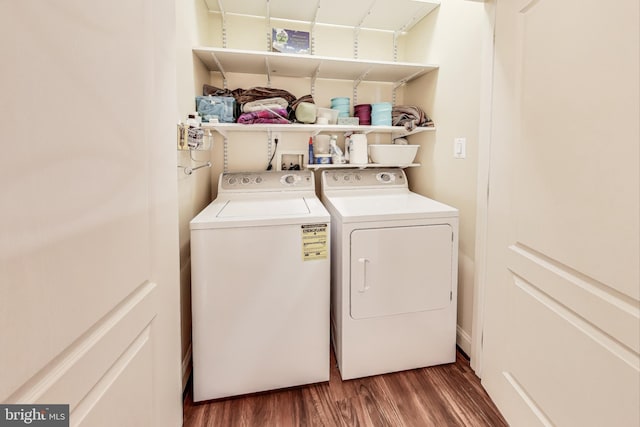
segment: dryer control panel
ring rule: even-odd
[[[343,170],[324,170],[322,174],[322,181],[323,189],[343,189],[386,188],[390,187],[395,188],[408,188],[407,179],[404,170],[397,168],[373,168],[369,169]]]

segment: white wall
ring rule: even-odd
[[[191,0],[184,2],[176,2],[177,60],[178,115],[174,120],[184,122],[188,113],[195,110],[194,97],[202,93],[202,84],[209,81],[209,73],[199,59],[194,57],[191,48],[209,42],[211,29],[208,23],[208,14],[203,0]],[[189,220],[211,201],[211,189],[210,170],[205,168],[198,170],[189,176],[184,173],[183,169],[177,168],[177,174],[179,198],[179,217],[180,265],[182,337],[183,384],[187,381],[190,370],[191,340],[191,304],[190,237]],[[187,151],[177,151],[177,165],[194,167],[201,163],[192,161]],[[192,156],[199,161],[208,161],[212,155],[208,152],[197,152]]]
[[[434,121],[437,128],[437,132],[412,136],[411,143],[420,143],[418,160],[423,166],[408,170],[412,190],[456,207],[460,210],[458,308],[458,343],[466,353],[470,355],[473,305],[475,235],[476,196],[481,75],[483,53],[482,35],[485,12],[483,3],[464,0],[446,0],[433,12],[412,29],[407,39],[404,49],[407,60],[439,64],[439,69],[408,84],[405,103],[421,105]],[[466,159],[455,159],[453,155],[453,140],[459,136],[467,139]]]

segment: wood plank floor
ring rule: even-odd
[[[331,373],[329,382],[200,403],[193,403],[191,384],[187,387],[184,404],[184,427],[224,426],[243,427],[267,426],[272,427],[307,426],[381,426],[406,427],[433,426],[443,427],[456,426],[508,426],[482,387],[463,354],[458,352],[457,361],[451,364],[345,381],[341,380],[333,352],[331,356]]]

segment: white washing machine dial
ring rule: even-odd
[[[291,175],[286,175],[281,178],[281,183],[291,185],[296,183],[296,182],[301,180],[301,178],[300,177],[296,175],[290,174]]]
[[[385,183],[390,183],[396,180],[394,179],[396,178],[394,174],[385,172],[380,172],[376,177],[378,181]]]

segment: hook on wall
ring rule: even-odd
[[[194,162],[196,162],[203,163],[195,167],[178,165],[178,168],[182,168],[185,175],[192,175],[194,171],[204,168],[209,168],[213,167],[211,161],[204,161],[198,160],[193,157],[193,152],[197,150],[190,148],[189,151],[190,155],[190,159]]]

